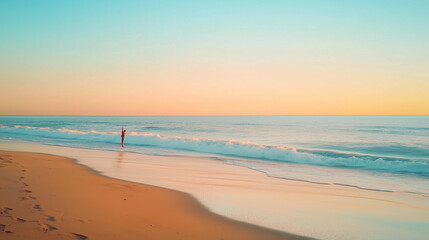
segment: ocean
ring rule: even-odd
[[[22,140],[57,146],[114,151],[125,151],[153,155],[205,156],[230,164],[242,166],[263,172],[268,176],[287,180],[302,181],[318,184],[333,184],[374,191],[401,192],[429,197],[429,116],[0,116],[0,138]],[[121,148],[120,132],[122,127],[126,128],[125,148]]]

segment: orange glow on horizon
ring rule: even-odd
[[[409,115],[429,114],[429,83],[425,81],[404,82],[399,80],[397,76],[380,76],[376,71],[363,73],[359,72],[351,72],[345,68],[328,69],[306,68],[295,66],[288,69],[270,68],[238,68],[226,67],[222,69],[206,68],[161,68],[148,71],[124,71],[120,72],[108,71],[75,76],[66,73],[10,74],[8,77],[14,80],[2,85],[0,92],[0,114],[9,115]]]

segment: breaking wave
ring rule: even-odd
[[[264,160],[291,163],[344,168],[360,169],[378,171],[398,173],[408,173],[429,176],[429,162],[424,159],[413,159],[382,156],[366,155],[353,153],[321,150],[299,149],[293,147],[283,146],[263,145],[244,141],[226,140],[217,140],[176,136],[165,136],[149,132],[128,132],[126,140],[127,145],[140,146],[145,146],[169,149],[182,150],[197,152]],[[0,126],[0,133],[18,134],[24,136],[32,136],[55,139],[63,139],[80,141],[84,140],[89,141],[115,144],[120,142],[120,132],[106,132],[91,130],[86,131],[73,129],[61,128],[55,129],[47,127],[37,127],[16,125],[12,127]]]

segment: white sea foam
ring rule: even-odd
[[[146,146],[170,149],[182,150],[205,153],[273,161],[290,163],[307,164],[321,166],[361,169],[390,172],[409,173],[425,175],[429,175],[429,163],[425,160],[366,155],[350,153],[345,153],[333,151],[325,151],[305,149],[301,149],[285,146],[277,146],[256,144],[246,141],[224,140],[217,140],[193,137],[173,136],[165,136],[150,132],[129,132],[126,141],[127,145],[140,146]],[[120,140],[120,132],[107,132],[92,130],[83,131],[74,129],[62,128],[54,129],[47,127],[38,127],[15,125],[14,128],[1,128],[0,132],[10,132],[10,133],[58,139],[81,140],[110,143],[118,143]]]

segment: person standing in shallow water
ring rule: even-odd
[[[124,147],[124,139],[126,134],[126,130],[124,130],[123,126],[122,128],[121,134],[122,142],[122,147]]]

